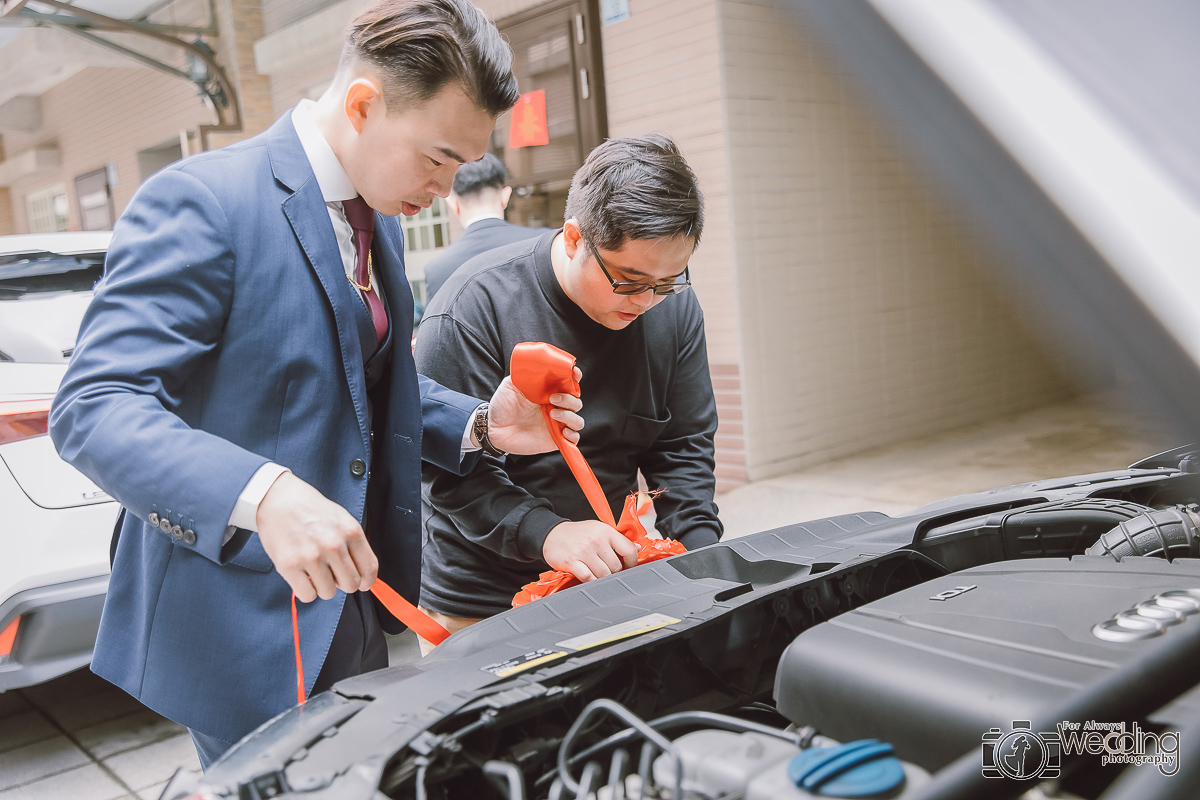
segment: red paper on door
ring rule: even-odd
[[[545,94],[545,90],[535,90],[522,95],[512,110],[509,145],[509,150],[530,146],[545,145],[549,143]]]

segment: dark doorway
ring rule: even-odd
[[[596,3],[579,0],[547,4],[502,21],[498,26],[513,48],[520,91],[524,94],[540,90],[544,91],[548,143],[509,149],[513,113],[509,111],[498,120],[493,138],[493,151],[505,162],[514,190],[507,214],[509,222],[531,226],[559,227],[563,223],[566,198],[572,175],[587,155],[607,134],[607,125],[598,11]]]
[[[75,189],[80,217],[80,228],[85,231],[100,230],[111,230],[115,217],[108,168],[103,168],[75,178]]]

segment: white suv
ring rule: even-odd
[[[109,545],[119,505],[82,474],[59,458],[46,432],[49,407],[63,375],[93,283],[99,276],[108,233],[0,237],[0,361],[58,363],[0,363],[0,536],[0,692],[45,681],[89,663],[109,575]]]
[[[93,285],[101,276],[105,251],[111,238],[111,231],[0,236],[0,361],[66,363],[73,351],[81,319],[91,299]]]

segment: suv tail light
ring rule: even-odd
[[[51,397],[37,400],[0,402],[0,445],[48,434],[48,417],[51,404]]]
[[[9,659],[15,640],[21,618],[19,616],[0,632],[0,664],[5,663]]]

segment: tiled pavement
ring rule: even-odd
[[[199,762],[186,729],[156,714],[85,668],[42,685],[0,694],[0,800],[156,800],[177,768],[199,770]],[[408,634],[389,638],[390,661],[393,665],[412,661],[420,656],[415,638]]]
[[[1094,398],[1049,407],[915,442],[910,442],[734,490],[718,498],[729,537],[831,515],[868,510],[896,514],[947,496],[1028,481],[1118,468],[1175,444],[1149,421]],[[84,669],[41,686],[0,694],[0,800],[155,800],[177,767],[199,768],[187,731],[145,709],[139,703]],[[391,639],[392,664],[409,662],[419,655],[411,635]]]
[[[187,730],[145,709],[140,703],[85,669],[40,686],[0,694],[0,800],[103,800],[156,798],[178,766],[199,767]]]

